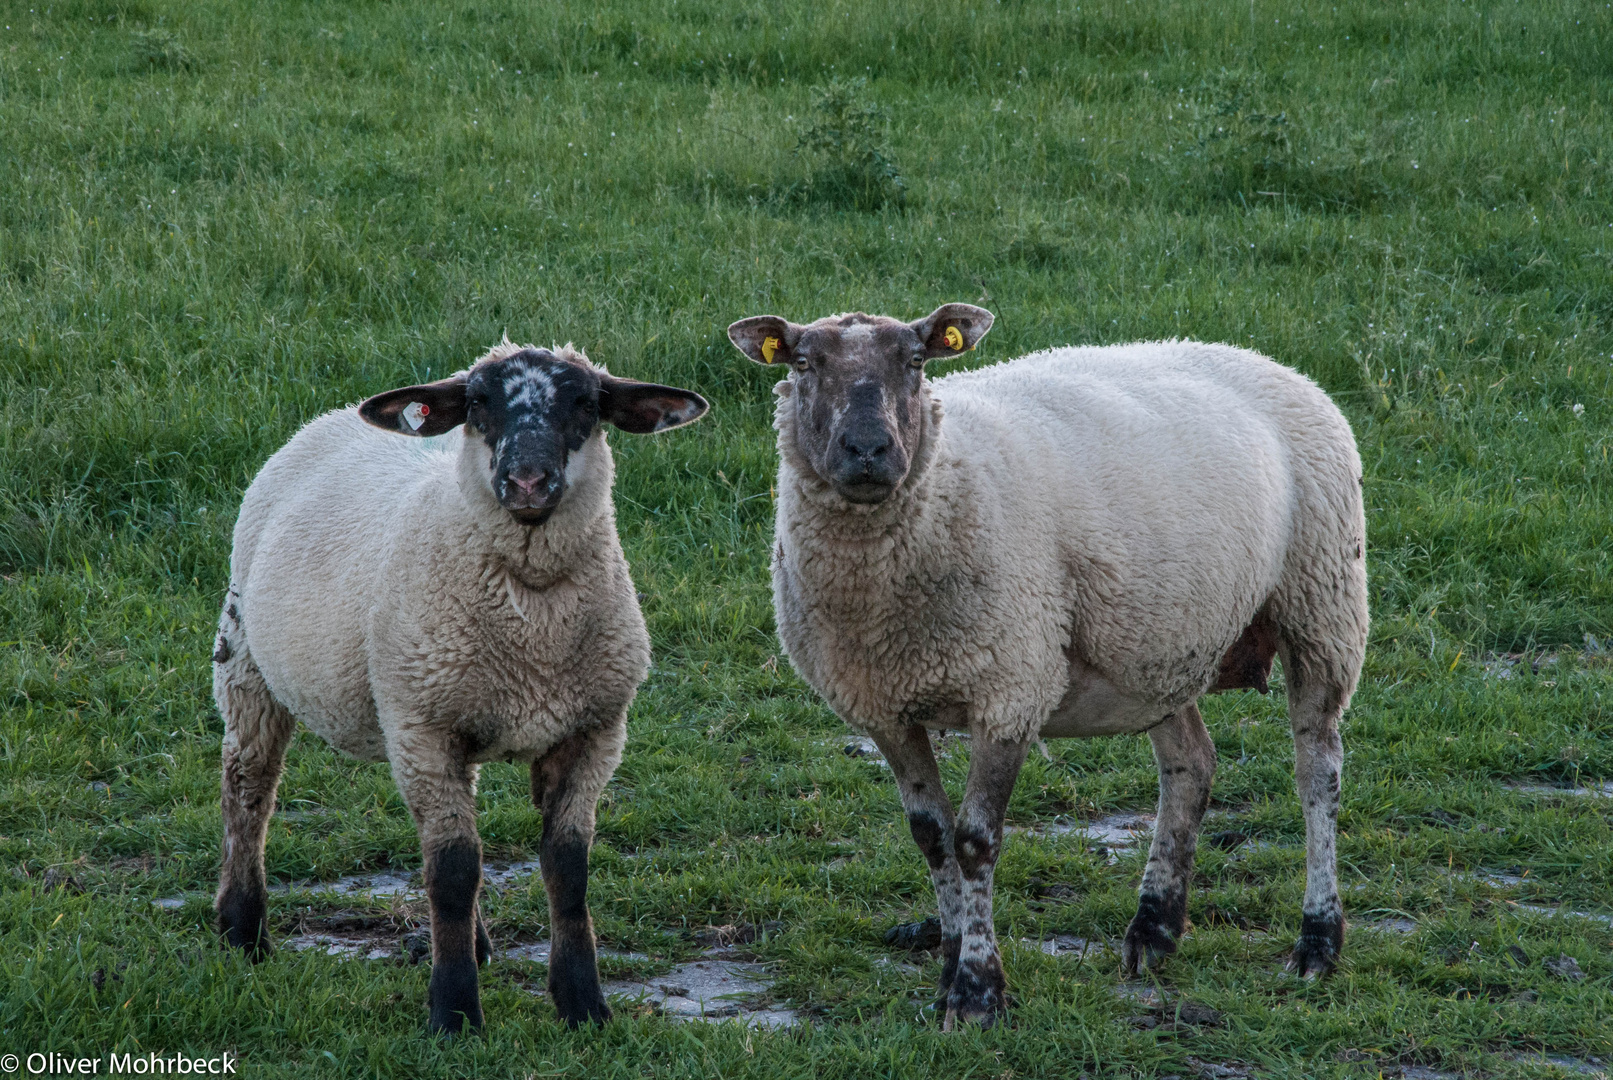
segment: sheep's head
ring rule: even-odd
[[[864,504],[884,501],[905,479],[923,432],[923,410],[929,405],[923,370],[928,360],[955,356],[974,347],[993,324],[993,314],[970,304],[951,303],[912,323],[858,313],[824,318],[803,327],[769,314],[740,320],[728,328],[729,339],[754,362],[788,367],[798,411],[795,426],[799,448],[814,470],[846,500]]]
[[[371,397],[360,406],[360,417],[378,428],[407,435],[433,437],[463,424],[466,441],[475,440],[487,454],[486,483],[498,501],[521,525],[542,525],[562,502],[567,489],[567,466],[603,420],[631,433],[651,433],[687,424],[703,415],[709,406],[701,396],[690,391],[612,377],[572,351],[508,346],[495,350],[466,371],[439,382],[402,388]]]

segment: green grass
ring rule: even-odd
[[[1507,898],[1613,912],[1613,801],[1529,796],[1505,785],[1613,779],[1613,463],[1613,8],[1606,3],[1268,3],[712,0],[232,4],[159,0],[6,0],[0,4],[0,1019],[0,1053],[238,1052],[252,1075],[759,1077],[1194,1075],[1194,1060],[1249,1062],[1267,1076],[1339,1076],[1415,1062],[1482,1076],[1547,1075],[1508,1053],[1613,1051],[1613,933],[1599,923],[1531,917]],[[1280,701],[1224,694],[1205,708],[1221,757],[1216,806],[1272,847],[1241,857],[1201,852],[1191,935],[1163,982],[1226,1019],[1189,1037],[1134,1028],[1112,964],[1007,950],[1015,1023],[946,1037],[918,1013],[936,973],[883,966],[882,930],[933,903],[887,773],[840,753],[842,726],[775,657],[766,568],[771,522],[770,378],[726,344],[729,320],[767,311],[802,320],[850,308],[914,317],[949,299],[982,303],[999,316],[975,363],[1052,344],[1182,336],[1249,344],[1318,378],[1352,418],[1365,460],[1375,635],[1350,717],[1340,856],[1351,920],[1413,916],[1412,935],[1354,934],[1345,970],[1319,986],[1280,975],[1282,947],[1296,931],[1304,861]],[[526,965],[502,962],[485,978],[486,1036],[445,1045],[424,1038],[426,969],[286,953],[252,970],[214,945],[205,900],[163,912],[150,899],[211,886],[218,862],[217,720],[208,661],[238,495],[267,456],[314,414],[464,363],[506,330],[518,340],[577,342],[616,373],[695,386],[715,404],[700,426],[655,440],[617,438],[620,526],[654,636],[657,663],[632,712],[630,748],[603,806],[591,897],[602,938],[670,962],[697,951],[687,931],[730,922],[784,921],[759,951],[777,967],[776,997],[811,1012],[812,1027],[773,1035],[624,1015],[601,1032],[564,1032]],[[329,813],[271,827],[270,876],[309,879],[420,861],[413,830],[384,767],[354,764],[299,735],[280,799]],[[1077,841],[1017,838],[999,868],[998,931],[1007,939],[1061,932],[1116,937],[1130,916],[1139,858],[1112,865]],[[1017,824],[1152,804],[1156,784],[1145,740],[1058,743],[1026,768],[1009,813]],[[482,831],[491,856],[530,857],[538,834],[519,769],[485,769]],[[490,904],[496,935],[535,934],[547,917],[540,889],[516,889]],[[1561,659],[1501,681],[1484,664],[1508,651]],[[1572,954],[1589,978],[1555,979],[1538,960]],[[1528,872],[1507,894],[1460,871]],[[1072,886],[1068,903],[1037,901],[1034,878]]]

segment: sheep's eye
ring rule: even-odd
[[[909,366],[914,369],[923,369],[925,360],[922,354],[916,354],[908,360]]]
[[[797,356],[791,361],[793,368],[797,371],[804,372],[810,369],[810,363],[805,357]]]

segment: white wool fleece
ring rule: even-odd
[[[1313,381],[1254,352],[1222,345],[1167,341],[1098,348],[1058,348],[928,383],[932,400],[912,469],[892,497],[874,505],[848,505],[813,471],[797,447],[794,387],[788,379],[776,386],[780,467],[773,577],[780,636],[795,667],[841,716],[867,729],[894,732],[905,723],[984,730],[999,739],[1141,730],[1206,692],[1222,656],[1262,609],[1295,634],[1326,627],[1303,654],[1352,689],[1365,643],[1364,542],[1360,460],[1346,419]]]
[[[462,427],[431,440],[414,439],[371,428],[350,408],[317,417],[267,462],[244,499],[235,534],[232,581],[239,592],[245,644],[275,699],[312,730],[351,756],[407,767],[408,755],[441,745],[440,728],[448,724],[474,761],[531,759],[582,726],[619,723],[649,665],[649,640],[617,534],[610,496],[614,462],[601,425],[570,461],[567,494],[543,528],[523,528],[500,506],[488,483],[488,448]],[[488,354],[495,359],[520,348],[506,343]],[[599,761],[607,776],[616,761]]]

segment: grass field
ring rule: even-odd
[[[0,1053],[238,1052],[248,1075],[924,1078],[1396,1075],[1546,1076],[1613,1051],[1613,799],[1568,792],[1613,778],[1613,13],[1605,0],[1202,4],[1161,0],[929,0],[252,3],[159,0],[2,0],[0,45]],[[1319,379],[1352,418],[1365,461],[1375,633],[1351,714],[1339,853],[1352,934],[1344,970],[1317,986],[1281,974],[1303,887],[1302,833],[1280,696],[1220,695],[1205,708],[1221,757],[1214,812],[1259,845],[1200,851],[1191,935],[1153,993],[1219,1010],[1219,1024],[1147,1026],[1108,954],[1073,960],[1005,945],[1014,1023],[944,1036],[924,1008],[939,965],[888,950],[884,929],[931,912],[930,888],[885,769],[842,752],[846,731],[777,657],[767,580],[773,466],[770,378],[726,344],[728,321],[766,311],[801,320],[853,308],[913,318],[950,299],[987,305],[999,320],[971,364],[1055,344],[1182,336],[1249,344]],[[217,948],[209,928],[221,830],[209,658],[238,496],[268,454],[318,412],[464,364],[505,330],[520,341],[575,341],[617,373],[696,387],[714,402],[709,419],[661,439],[616,439],[620,527],[654,637],[657,662],[632,711],[628,754],[602,805],[591,897],[603,943],[649,957],[607,961],[608,974],[652,976],[698,954],[706,927],[778,923],[750,948],[776,977],[769,994],[811,1021],[777,1033],[672,1021],[625,1005],[604,1031],[559,1028],[536,964],[502,959],[484,974],[485,1036],[444,1044],[423,1036],[427,966],[283,951],[255,969]],[[1031,828],[1152,806],[1157,786],[1145,739],[1056,743],[1021,776],[997,881],[1002,938],[1119,937],[1131,915],[1142,856]],[[271,879],[310,880],[420,864],[414,831],[385,767],[347,762],[305,733],[294,743],[267,854]],[[521,768],[484,769],[481,828],[491,859],[534,858],[538,831]],[[281,894],[270,916],[286,932],[347,912],[413,926],[420,904]],[[530,878],[489,898],[495,940],[537,940],[548,910]]]

